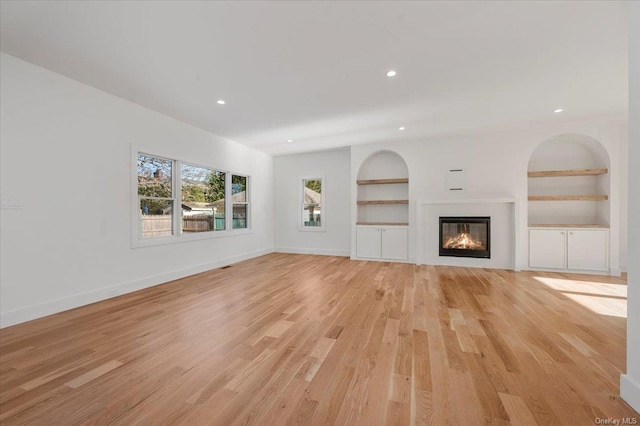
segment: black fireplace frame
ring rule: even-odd
[[[482,216],[472,217],[447,216],[439,218],[439,256],[465,257],[490,259],[491,247],[491,217]],[[448,249],[443,247],[443,223],[479,223],[486,224],[487,232],[486,250],[454,249]]]

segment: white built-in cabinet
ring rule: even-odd
[[[408,229],[404,226],[357,226],[356,256],[360,258],[394,260],[406,260],[408,256]]]
[[[359,168],[357,179],[356,257],[363,259],[374,259],[394,261],[406,261],[408,257],[408,202],[408,188],[409,182],[407,165],[398,154],[388,151],[382,151],[367,158]]]
[[[605,271],[609,270],[609,255],[608,251],[609,243],[609,229],[569,229],[567,232],[567,268],[571,270],[582,270]]]
[[[530,229],[529,234],[529,266],[533,268],[541,268],[562,269],[566,269],[566,230],[562,229]]]
[[[609,229],[563,228],[530,228],[529,233],[529,267],[534,268],[580,271],[591,271],[606,272],[609,268],[609,255],[608,251],[609,241]]]

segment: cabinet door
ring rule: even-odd
[[[382,246],[381,250],[383,259],[404,260],[408,259],[408,229],[405,227],[382,227]]]
[[[377,227],[357,227],[356,244],[356,256],[360,258],[381,258],[381,228]]]
[[[539,268],[549,268],[562,269],[566,268],[566,230],[562,229],[531,229],[529,235],[529,266]]]
[[[568,232],[568,268],[579,270],[591,270],[604,271],[608,270],[608,230],[569,229]]]

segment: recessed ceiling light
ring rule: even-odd
[[[225,101],[220,99],[221,100],[217,100],[217,103],[221,105],[224,105],[226,102]]]
[[[397,75],[396,71],[392,70],[391,70],[386,73],[387,78],[388,77],[393,77]]]
[[[399,127],[400,132],[401,131],[404,131],[405,129],[405,127]]]
[[[294,141],[292,139],[288,139],[287,141],[288,143],[292,143]]]
[[[564,111],[563,109],[558,109],[554,110],[554,113],[560,113]]]

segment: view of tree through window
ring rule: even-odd
[[[182,218],[182,231],[186,233],[225,230],[225,185],[226,173],[202,167],[182,164],[181,180],[182,200],[181,204]]]
[[[173,161],[143,154],[139,154],[137,164],[138,189],[140,216],[140,234],[142,238],[165,236],[173,235],[172,217],[173,209],[173,196],[172,179]]]
[[[303,179],[303,217],[302,221],[304,227],[321,227],[322,225],[321,215],[322,201],[322,179]]]
[[[176,160],[143,153],[137,153],[137,201],[134,205],[133,209],[138,218],[137,233],[134,228],[134,246],[136,241],[161,237],[175,237],[176,241],[191,234],[198,234],[217,231],[229,231],[235,229],[245,229],[250,227],[249,186],[249,177],[218,170],[204,166],[199,166]],[[146,241],[142,246],[162,244],[171,239],[156,241]],[[228,207],[232,217],[226,215]]]
[[[247,184],[247,176],[232,175],[232,191],[233,213],[233,220],[232,229],[238,229],[247,228],[248,207]]]

